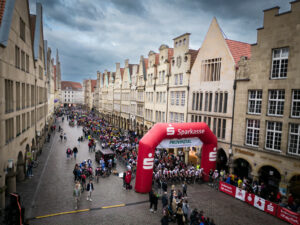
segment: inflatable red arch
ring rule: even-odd
[[[217,139],[206,123],[198,122],[193,123],[159,123],[154,125],[139,142],[137,166],[135,189],[136,192],[143,193],[148,193],[151,189],[152,184],[153,166],[154,155],[155,149],[163,140],[170,139],[178,139],[183,141],[186,140],[191,142],[192,139],[200,139],[203,144],[202,148],[201,163],[201,168],[203,168],[205,173],[208,174],[210,169],[215,169],[216,163],[216,157]]]

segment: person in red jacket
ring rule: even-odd
[[[132,175],[131,169],[130,171],[129,169],[126,173],[125,180],[126,185],[126,189],[131,189],[131,184],[130,186]]]

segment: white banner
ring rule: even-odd
[[[177,139],[165,139],[155,148],[179,148],[188,147],[201,146],[202,144],[201,140],[199,138],[195,137],[191,138],[187,138]]]

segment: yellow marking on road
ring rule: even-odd
[[[118,207],[123,207],[126,205],[124,204],[119,204],[119,205],[105,206],[100,208],[105,209]]]
[[[56,216],[61,215],[70,214],[82,212],[90,211],[90,209],[84,209],[80,210],[77,210],[65,212],[50,214],[42,216],[38,216],[34,218],[36,219],[40,219],[43,218]]]

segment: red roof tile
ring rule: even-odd
[[[158,65],[159,63],[159,53],[155,53],[155,65]]]
[[[197,56],[200,49],[200,48],[197,50],[189,49],[188,53],[191,54],[191,63],[190,67],[191,69],[195,61]]]
[[[96,89],[97,84],[97,80],[91,80],[91,92],[94,92],[95,87]]]
[[[0,0],[0,25],[1,25],[3,14],[4,16],[4,12],[6,0]]]
[[[67,90],[67,88],[72,88],[72,90],[76,90],[75,91],[79,89],[82,89],[82,87],[81,83],[77,82],[67,81],[61,81],[61,89],[63,90]]]
[[[226,39],[226,42],[230,50],[235,62],[236,65],[240,59],[240,57],[245,56],[249,58],[251,58],[251,45],[247,43],[237,41]]]
[[[148,58],[144,58],[144,61],[146,73],[147,73],[148,65]]]

